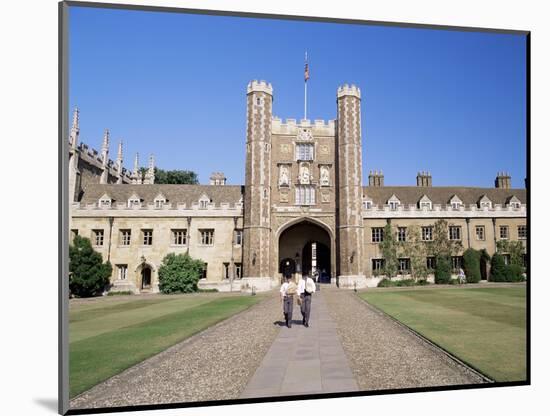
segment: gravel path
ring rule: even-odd
[[[483,383],[483,378],[459,365],[445,354],[411,333],[383,314],[370,307],[352,292],[324,287],[321,292],[325,298],[331,315],[337,325],[339,335],[353,371],[361,390],[375,390]]]
[[[96,386],[72,400],[70,404],[71,409],[138,405],[198,401],[234,399],[238,398],[280,330],[279,325],[274,323],[281,319],[281,309],[278,294],[274,292],[258,304],[192,337]]]

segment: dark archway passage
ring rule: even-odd
[[[331,264],[331,241],[329,233],[321,226],[309,221],[305,220],[291,226],[282,232],[279,238],[279,272],[284,275],[283,264],[287,261],[293,260],[295,265],[294,267],[296,275],[304,275],[312,273],[314,266],[320,274],[323,270],[324,282],[330,282]],[[312,246],[315,242],[316,250],[316,262],[313,262],[312,255]]]

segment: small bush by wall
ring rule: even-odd
[[[436,284],[448,284],[451,279],[451,271],[452,267],[450,258],[441,256],[436,258],[436,265],[435,272],[434,276]]]
[[[491,263],[490,280],[497,282],[503,282],[507,281],[507,267],[504,260],[503,256],[497,253],[495,253],[491,259]]]

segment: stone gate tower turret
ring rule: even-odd
[[[270,284],[270,251],[271,231],[270,210],[271,188],[271,143],[272,121],[272,86],[264,81],[251,81],[247,88],[247,117],[246,162],[244,202],[243,253],[243,274],[244,282],[259,289]]]
[[[348,86],[347,84],[338,88],[337,97],[337,132],[336,136],[338,180],[337,189],[337,217],[339,261],[339,287],[366,287],[363,263],[363,254],[364,234],[362,214],[362,172],[361,137],[361,117],[360,106],[361,96],[360,89],[354,85]]]

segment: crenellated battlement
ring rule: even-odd
[[[247,94],[249,94],[253,92],[262,92],[266,93],[270,95],[273,95],[273,89],[271,83],[269,83],[263,80],[257,81],[259,80],[253,80],[248,83],[247,90]]]
[[[361,93],[360,88],[353,84],[350,85],[346,84],[343,85],[338,88],[337,97],[340,98],[346,96],[354,96],[360,99],[361,97]]]
[[[313,136],[335,136],[335,120],[325,120],[319,119],[312,121],[308,119],[297,120],[293,118],[289,118],[284,120],[278,117],[272,117],[272,134],[296,135],[299,129],[304,128],[311,129]]]

